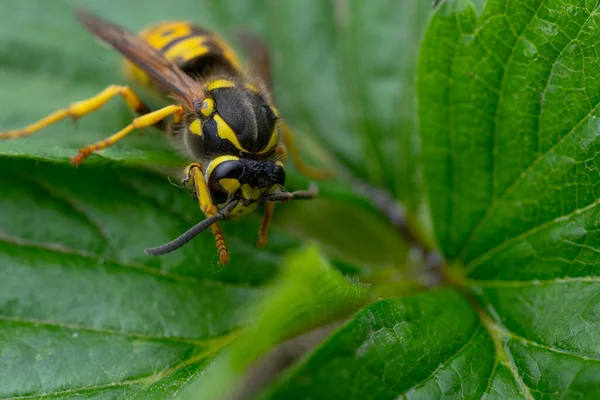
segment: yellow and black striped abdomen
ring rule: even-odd
[[[185,72],[191,76],[204,77],[216,71],[233,75],[239,74],[241,70],[241,64],[232,48],[222,39],[212,32],[186,22],[164,22],[144,30],[138,35],[168,59],[174,62]],[[130,62],[126,60],[126,72],[145,85],[152,86],[150,79],[143,71]]]

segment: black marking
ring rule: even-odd
[[[216,89],[211,92],[215,101],[215,109],[236,135],[242,147],[251,153],[256,153],[264,149],[268,144],[274,131],[276,119],[273,118],[274,114],[270,107],[265,108],[266,101],[260,94],[234,87],[232,88],[222,88]]]
[[[214,158],[221,155],[238,155],[239,151],[232,143],[227,140],[221,139],[218,135],[216,122],[211,118],[209,118],[202,123],[202,135],[198,135],[187,131],[186,135],[187,137],[188,149],[197,160],[206,160]]]
[[[214,40],[211,33],[202,29],[197,27],[193,27],[193,32],[173,41],[178,42],[185,39],[196,36],[200,39],[203,39],[202,45],[209,49],[207,53],[186,61],[181,55],[175,57],[173,61],[178,65],[183,72],[193,78],[205,79],[216,72],[225,73],[229,75],[234,76],[239,73],[235,67],[228,61],[224,55],[223,48],[217,43]],[[173,45],[171,41],[162,51],[164,53]]]
[[[244,166],[244,174],[239,178],[240,184],[247,184],[254,188],[267,188],[277,184],[284,185],[286,177],[285,170],[274,162],[272,161],[259,161],[243,159],[239,160]]]
[[[217,125],[213,118],[209,118],[203,125],[204,149],[204,153],[210,156],[215,156],[225,154],[235,155],[239,153],[239,151],[234,144],[229,141],[218,136]]]
[[[197,57],[186,62],[180,61],[177,63],[184,73],[194,78],[198,78],[203,79],[213,74],[217,71],[225,73],[232,76],[236,75],[238,72],[222,54],[216,54],[210,51],[209,53]]]
[[[263,104],[262,108],[263,107],[266,113],[268,118],[274,121],[276,121],[279,119],[275,113],[272,108],[269,104]]]

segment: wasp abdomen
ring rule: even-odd
[[[232,75],[236,75],[240,73],[242,67],[234,51],[218,36],[213,32],[186,22],[165,22],[150,27],[142,31],[139,36],[151,46],[157,50],[166,58],[172,61],[187,74],[193,77],[205,78],[217,71],[225,72]],[[144,85],[153,86],[147,74],[130,62],[126,61],[126,71]]]

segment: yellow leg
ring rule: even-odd
[[[216,214],[219,210],[213,204],[209,189],[203,176],[201,164],[195,163],[191,163],[185,170],[185,175],[184,184],[188,185],[192,185],[195,190],[201,209],[207,218]],[[220,262],[222,265],[230,261],[228,251],[222,230],[218,222],[210,226],[215,239],[218,252],[219,252]]]
[[[325,179],[330,178],[334,175],[331,171],[316,169],[307,165],[303,162],[298,149],[291,129],[282,121],[281,126],[282,137],[285,147],[278,149],[279,152],[283,154],[284,157],[287,156],[286,146],[289,151],[289,153],[296,167],[301,173],[310,178],[319,179]]]
[[[68,108],[56,111],[42,119],[20,130],[13,130],[5,132],[0,132],[0,139],[10,139],[20,137],[24,137],[36,132],[69,116],[75,120],[81,117],[93,112],[100,108],[116,95],[121,95],[132,110],[139,114],[146,114],[150,111],[141,101],[130,88],[126,86],[110,85],[100,93],[88,99],[71,104]]]
[[[272,217],[276,203],[274,202],[269,202],[266,204],[265,213],[261,225],[259,233],[259,239],[256,245],[260,247],[266,245],[268,237],[268,230]]]
[[[128,125],[120,131],[106,139],[105,140],[88,145],[79,150],[76,156],[72,158],[72,164],[76,166],[78,165],[93,152],[101,150],[112,145],[124,137],[135,129],[139,129],[153,125],[156,123],[161,121],[168,116],[175,114],[175,121],[181,120],[184,110],[183,106],[177,105],[171,105],[136,118]]]

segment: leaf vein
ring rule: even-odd
[[[583,208],[574,210],[569,213],[555,218],[542,224],[536,226],[506,240],[493,247],[481,255],[475,258],[464,266],[465,276],[470,274],[480,265],[491,258],[492,256],[505,249],[515,242],[522,240],[553,225],[567,220],[572,217],[590,210],[594,208],[600,203],[600,199],[597,200]]]
[[[222,346],[215,349],[210,349],[205,352],[196,355],[187,360],[181,362],[162,372],[157,374],[144,376],[139,378],[120,382],[113,382],[107,384],[70,389],[61,390],[39,394],[19,396],[9,398],[5,400],[19,400],[45,398],[49,396],[66,395],[82,393],[104,389],[110,389],[131,386],[137,384],[143,384],[148,386],[166,377],[175,373],[181,369],[205,359],[214,355],[229,343],[229,341]]]
[[[497,197],[493,199],[487,210],[478,221],[459,251],[459,258],[464,260],[467,251],[473,240],[474,240],[486,221],[492,216],[494,211],[500,206],[505,198],[517,188],[517,187],[533,169],[561,144],[578,128],[586,121],[599,106],[600,101],[590,108],[590,110],[576,125],[553,145],[544,152],[539,154],[535,160]],[[582,25],[575,38],[565,45],[561,50],[554,61],[544,88],[540,94],[540,106],[543,107],[544,94],[547,90],[552,76],[556,68],[557,62],[571,43],[578,39],[584,27],[594,14],[596,10],[593,11]],[[541,108],[538,117],[538,143],[540,142],[541,126]]]
[[[402,395],[406,396],[423,384],[435,377],[436,373],[447,366],[455,359],[473,342],[475,338],[482,330],[482,325],[474,329],[470,337],[464,345],[457,350],[454,354],[449,357],[434,370],[426,377],[411,388],[405,391]]]
[[[505,334],[510,337],[523,343],[549,351],[555,353],[581,359],[587,361],[600,362],[600,357],[592,357],[579,353],[569,350],[559,348],[546,344],[540,343],[531,339],[526,338],[516,334],[511,331],[505,330]]]
[[[504,89],[506,85],[506,82],[508,67],[513,60],[519,43],[530,26],[543,6],[543,2],[540,1],[531,18],[515,39],[511,47],[511,52],[505,63],[503,63],[502,74],[500,81],[500,92],[497,98],[494,110],[494,130],[492,136],[492,183],[491,187],[492,193],[492,199],[495,199],[495,192],[497,177],[498,138],[500,123],[500,115],[499,115],[504,99]],[[505,4],[505,12],[508,6],[508,1]]]
[[[97,254],[70,248],[58,243],[37,242],[25,240],[21,238],[9,236],[0,230],[0,241],[14,246],[24,247],[66,255],[83,258],[94,261],[96,263],[109,263],[113,264],[117,267],[162,278],[183,282],[195,284],[201,284],[209,286],[228,286],[242,288],[250,288],[253,286],[246,284],[225,282],[172,273],[173,272],[166,272],[141,264],[129,263],[100,256]]]
[[[579,282],[600,283],[600,276],[585,276],[581,277],[572,277],[543,280],[512,281],[508,280],[507,281],[499,280],[466,280],[467,285],[474,287],[483,288],[523,287],[534,286],[540,286],[558,283],[559,284],[566,283]]]
[[[49,328],[57,328],[81,331],[106,335],[122,336],[134,339],[163,342],[168,342],[189,344],[197,346],[206,346],[216,342],[220,342],[226,337],[235,335],[235,330],[224,336],[202,339],[194,339],[182,337],[168,336],[156,336],[144,334],[136,332],[130,332],[113,329],[92,327],[65,322],[51,321],[9,316],[9,315],[0,314],[0,321],[4,321],[14,323],[31,326],[41,326]]]
[[[108,246],[114,251],[120,254],[120,250],[112,239],[97,221],[96,221],[86,212],[84,208],[71,198],[62,195],[49,184],[48,183],[34,178],[17,171],[12,172],[19,176],[19,178],[35,185],[41,189],[54,199],[59,201],[67,206],[78,215],[82,217],[88,224],[94,228],[97,232],[105,241]]]

